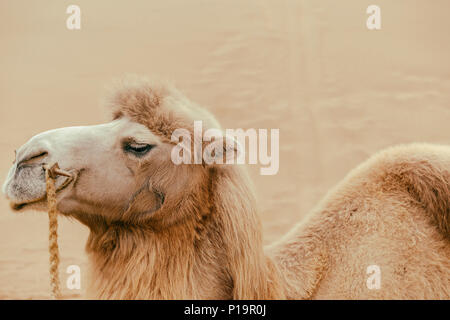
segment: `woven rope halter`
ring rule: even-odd
[[[49,249],[50,275],[51,293],[52,299],[60,299],[61,296],[59,274],[59,265],[60,261],[58,244],[57,240],[58,236],[57,231],[58,227],[57,214],[58,214],[57,209],[56,190],[55,181],[58,175],[69,177],[73,177],[70,173],[60,169],[57,163],[56,163],[51,166],[44,164],[46,183],[46,188],[48,209],[49,225]]]

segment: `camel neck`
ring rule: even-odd
[[[88,293],[95,298],[122,299],[221,299],[230,298],[232,285],[231,280],[226,276],[225,257],[210,241],[202,241],[194,237],[184,224],[159,233],[146,229],[134,227],[112,227],[102,234],[91,233],[86,248],[89,255],[91,270],[91,287]]]
[[[109,225],[91,232],[86,248],[89,253],[93,277],[90,291],[95,298],[122,299],[273,299],[285,297],[283,290],[279,285],[279,275],[277,266],[265,256],[262,248],[261,227],[255,208],[256,204],[251,190],[245,183],[237,184],[241,177],[238,171],[229,169],[211,172],[204,201],[196,201],[197,207],[184,206],[183,216],[189,218],[158,231],[132,225],[120,224]],[[174,215],[175,211],[166,214]]]

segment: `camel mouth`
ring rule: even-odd
[[[41,203],[44,204],[44,200],[46,200],[46,197],[44,197],[44,198],[32,201],[27,202],[19,203],[10,202],[10,206],[12,210],[18,212],[18,211],[22,211],[26,208],[25,207],[29,208],[31,206],[36,205]]]
[[[10,201],[10,208],[16,212],[20,211],[24,211],[24,209],[44,209],[46,206],[47,196],[46,191],[43,195],[34,199],[25,201],[19,202]],[[77,180],[78,174],[76,170],[71,170],[70,172],[72,175],[64,180],[56,189],[56,193],[58,194],[65,189],[75,181]]]

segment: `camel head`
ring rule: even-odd
[[[182,201],[192,201],[192,197],[202,193],[204,178],[208,171],[207,165],[176,165],[171,160],[171,153],[174,143],[171,139],[172,132],[180,127],[191,131],[195,120],[202,120],[205,127],[219,128],[218,124],[211,115],[188,100],[178,91],[169,85],[152,83],[146,80],[135,78],[122,81],[106,101],[112,109],[112,121],[104,124],[61,128],[40,133],[16,150],[16,156],[3,187],[3,192],[10,201],[13,210],[20,211],[28,209],[46,210],[46,194],[44,165],[58,164],[60,168],[70,173],[70,177],[60,176],[56,179],[58,211],[64,215],[74,217],[90,227],[97,225],[101,222],[121,222],[133,224],[150,223],[157,225],[174,223],[186,217],[177,208],[182,207]]]

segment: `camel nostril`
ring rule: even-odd
[[[48,155],[48,152],[44,151],[43,151],[36,153],[23,159],[18,163],[18,167],[22,165],[30,164],[38,160],[43,158]]]

